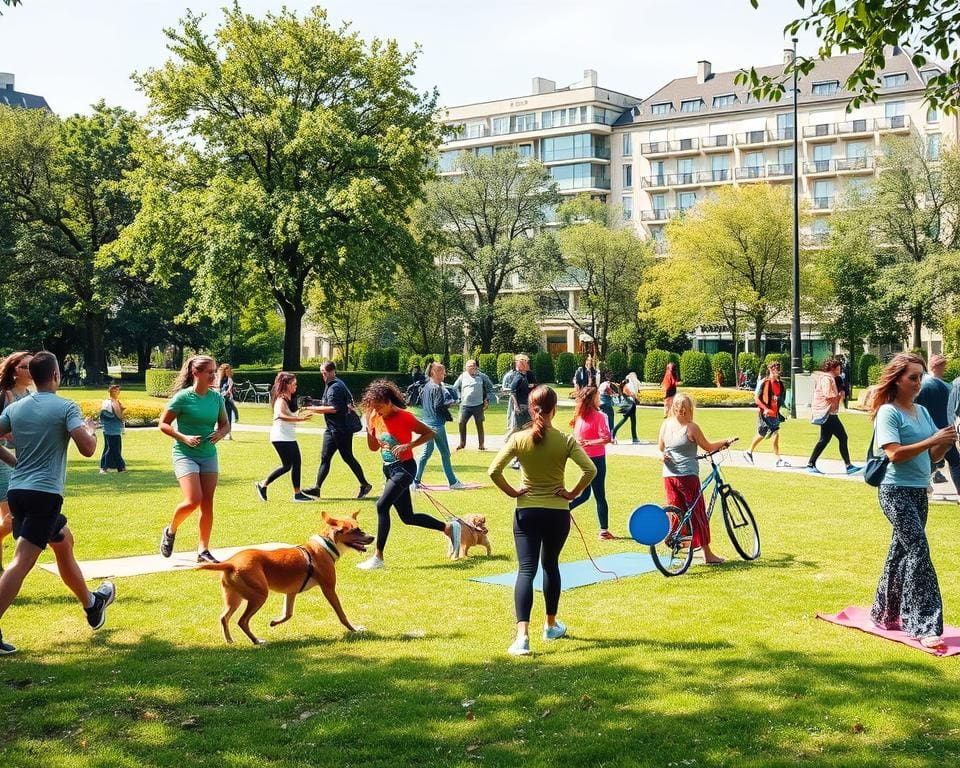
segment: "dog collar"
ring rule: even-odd
[[[323,546],[335,562],[340,557],[340,553],[334,542],[323,536],[315,535],[310,538]]]

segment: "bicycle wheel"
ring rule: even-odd
[[[745,560],[754,560],[760,555],[760,539],[758,529],[753,516],[746,501],[740,493],[731,489],[729,493],[722,497],[722,512],[725,526],[729,537],[738,554]]]
[[[667,577],[683,574],[689,567],[693,558],[692,535],[692,523],[690,519],[683,520],[685,513],[676,506],[666,506],[665,510],[670,521],[670,531],[662,542],[650,547],[651,556],[657,569]]]

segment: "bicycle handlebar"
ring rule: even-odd
[[[724,447],[708,452],[701,454],[699,454],[695,457],[699,460],[707,459],[726,449],[731,445],[739,440],[739,437],[735,437],[724,446]]]

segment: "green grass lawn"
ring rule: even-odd
[[[269,643],[257,649],[235,632],[236,646],[225,646],[219,633],[220,592],[215,573],[177,572],[117,580],[118,596],[105,628],[92,635],[79,608],[54,576],[36,570],[2,623],[5,638],[20,646],[19,654],[0,660],[0,764],[13,767],[222,766],[606,766],[747,766],[800,764],[838,766],[950,766],[960,759],[960,677],[956,659],[939,659],[814,619],[814,612],[870,603],[888,543],[889,528],[866,485],[732,468],[726,476],[751,502],[762,534],[762,558],[713,568],[695,565],[685,576],[669,579],[653,573],[564,592],[559,610],[571,636],[548,645],[533,635],[534,657],[516,660],[504,654],[513,634],[512,590],[466,580],[515,569],[511,531],[512,503],[494,489],[437,495],[456,513],[485,512],[495,554],[450,564],[441,535],[394,522],[384,570],[364,574],[354,567],[359,558],[348,554],[339,563],[339,593],[349,618],[369,629],[362,637],[346,637],[318,589],[301,596],[293,620],[272,630],[266,625],[280,611],[281,597],[275,594],[254,620],[254,630]],[[100,476],[95,460],[71,456],[66,507],[81,559],[152,553],[179,495],[171,471],[169,442],[155,430],[130,430],[123,441],[131,472]],[[273,541],[300,543],[319,529],[321,508],[338,515],[361,509],[360,522],[372,533],[376,527],[373,502],[352,500],[357,484],[338,459],[320,505],[293,505],[286,477],[272,487],[270,504],[257,503],[251,484],[276,464],[264,434],[243,433],[220,448],[222,471],[213,544],[221,546]],[[615,456],[608,459],[611,526],[621,534],[635,505],[662,497],[659,467],[653,460]],[[928,529],[950,623],[960,623],[956,508],[933,506]],[[630,541],[598,542],[592,503],[576,512],[592,555],[640,549]],[[483,482],[491,455],[468,450],[455,458],[460,479]],[[752,423],[751,415],[702,413],[707,430],[722,435],[727,419]],[[302,437],[308,479],[316,467],[320,436]],[[584,559],[584,545],[574,532],[563,553],[564,560]],[[718,552],[734,557],[719,519],[712,526]],[[195,521],[182,527],[177,549],[195,547]],[[376,455],[365,451],[361,460],[370,476],[380,478]],[[544,603],[537,593],[533,622],[538,628]],[[440,481],[439,461],[434,458],[426,477]],[[417,509],[430,512],[427,500],[417,496]],[[658,422],[644,416],[647,431]]]

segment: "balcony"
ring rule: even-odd
[[[781,128],[774,131],[769,131],[765,129],[761,129],[737,134],[737,146],[763,146],[788,143],[793,141],[794,137],[794,128]]]
[[[811,142],[834,141],[837,135],[837,124],[825,123],[809,126],[804,126],[802,133],[805,141]]]
[[[640,211],[640,220],[644,222],[663,222],[674,217],[680,213],[679,209],[675,208],[657,208],[650,210],[644,210]]]
[[[837,170],[836,161],[831,159],[829,160],[817,160],[810,162],[805,162],[803,166],[803,173],[807,175],[835,175]]]
[[[745,167],[739,167],[735,169],[735,178],[739,181],[747,181],[763,179],[766,175],[766,168],[763,166],[749,166]]]
[[[838,135],[846,138],[856,136],[869,136],[874,132],[876,120],[871,119],[859,119],[840,123],[836,125]]]
[[[654,176],[641,177],[640,182],[642,188],[660,188],[667,187],[670,178],[669,175],[663,174]]]
[[[787,164],[769,164],[767,167],[767,178],[782,178],[787,177],[792,178],[794,171],[794,166],[792,162]]]
[[[699,139],[694,138],[686,139],[645,143],[641,144],[641,153],[645,156],[695,154],[699,153]]]
[[[610,160],[611,154],[609,147],[595,146],[573,150],[556,150],[543,153],[540,159],[545,165],[549,165],[574,161],[593,160]]]
[[[876,129],[881,132],[909,133],[911,126],[910,117],[903,115],[876,119]]]
[[[817,196],[810,198],[813,211],[825,212],[829,212],[832,208],[835,200],[834,196]]]
[[[836,162],[836,169],[838,172],[851,174],[860,173],[872,173],[875,167],[874,158],[863,156],[839,159]]]
[[[734,135],[730,134],[724,134],[726,135],[708,136],[701,138],[701,146],[703,151],[708,153],[711,152],[728,150],[733,148],[734,144]]]
[[[710,184],[731,182],[733,179],[733,173],[728,169],[716,169],[712,170],[699,172],[699,176],[701,184]]]
[[[666,255],[668,251],[668,244],[666,240],[659,238],[653,238],[653,250],[656,255]]]

